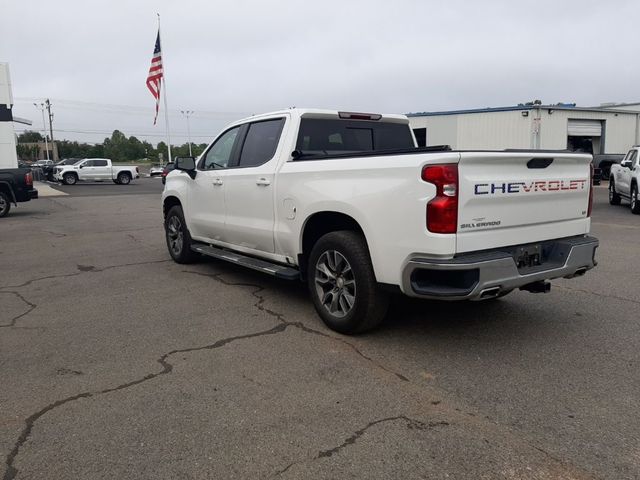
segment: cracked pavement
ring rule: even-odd
[[[450,478],[615,479],[640,477],[640,412],[638,290],[630,288],[638,270],[637,241],[640,224],[627,208],[606,206],[606,189],[598,188],[592,230],[601,240],[598,269],[579,279],[558,281],[546,296],[517,292],[493,303],[450,304],[395,298],[388,320],[379,331],[351,338],[327,330],[315,315],[303,285],[286,283],[213,260],[185,267],[169,261],[162,234],[158,195],[96,196],[45,198],[22,205],[0,223],[0,448],[4,461],[0,470],[3,480],[26,478],[240,478]]]

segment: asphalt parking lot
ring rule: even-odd
[[[317,318],[303,286],[279,281],[214,260],[187,266],[174,264],[166,253],[161,222],[159,179],[143,179],[129,186],[101,185],[57,187],[65,196],[46,197],[20,206],[0,222],[0,447],[4,480],[27,478],[68,479],[144,478],[421,479],[427,478],[512,479],[640,478],[640,325],[638,288],[640,220],[625,207],[608,206],[605,185],[596,189],[592,231],[600,240],[599,266],[580,279],[556,281],[549,295],[516,292],[495,302],[454,304],[396,299],[384,327],[364,336],[344,337],[326,329]]]

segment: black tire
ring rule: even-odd
[[[68,185],[74,185],[76,184],[78,179],[76,175],[72,173],[66,173],[68,174],[64,174],[62,181],[63,184]]]
[[[383,320],[387,311],[389,302],[388,294],[380,289],[376,281],[367,246],[363,236],[353,231],[336,231],[322,236],[314,246],[309,257],[307,276],[309,292],[317,312],[327,326],[333,330],[345,334],[361,333],[377,327]],[[333,269],[331,265],[333,258]],[[335,251],[339,256],[334,255]]]
[[[164,222],[165,230],[165,237],[169,254],[176,263],[183,264],[194,263],[200,256],[191,250],[192,241],[186,224],[181,206],[177,205],[169,210]]]
[[[11,201],[8,195],[4,192],[0,192],[0,218],[5,217],[9,214],[11,207]]]
[[[631,188],[630,206],[632,214],[640,214],[640,201],[638,188],[637,184],[633,184]]]
[[[609,203],[612,205],[620,205],[621,201],[621,199],[620,195],[616,192],[615,188],[615,184],[613,178],[611,178],[609,184]]]
[[[117,179],[117,183],[123,185],[127,185],[131,182],[132,178],[130,174],[125,172],[122,172],[118,174]]]

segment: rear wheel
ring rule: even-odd
[[[620,195],[616,192],[615,188],[615,184],[613,178],[611,178],[609,184],[609,203],[612,205],[620,205],[621,201],[621,199]]]
[[[638,186],[635,184],[633,184],[631,190],[630,206],[632,214],[640,214],[640,200],[638,190]]]
[[[170,209],[165,220],[165,234],[167,246],[172,259],[177,263],[183,264],[192,263],[198,258],[197,254],[191,250],[192,241],[186,224],[181,206],[176,205]]]
[[[131,181],[131,175],[125,172],[123,172],[117,175],[117,183],[124,185],[128,185]]]
[[[366,243],[362,235],[352,231],[339,231],[326,234],[320,238],[313,248],[309,258],[307,277],[309,291],[317,312],[328,327],[341,333],[348,334],[360,333],[374,328],[382,322],[388,307],[388,295],[378,287]]]
[[[0,192],[0,218],[7,216],[11,208],[11,203],[9,197],[6,193],[2,192]]]

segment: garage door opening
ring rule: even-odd
[[[569,119],[567,133],[567,149],[570,151],[594,154],[600,154],[604,152],[604,143],[602,138],[603,126],[603,121],[595,120]]]

